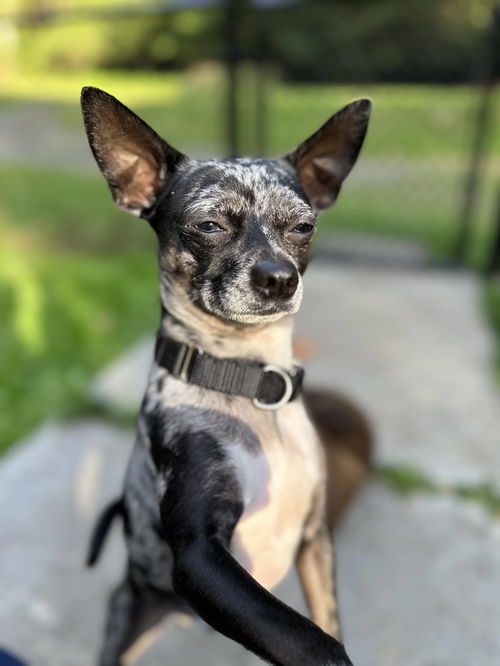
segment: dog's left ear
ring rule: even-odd
[[[326,209],[334,203],[343,181],[347,176],[355,163],[366,134],[371,108],[371,101],[367,99],[360,99],[348,105],[333,116],[315,133],[285,157],[296,169],[303,189],[312,207],[316,210]]]
[[[143,121],[114,97],[97,88],[86,87],[82,89],[81,104],[85,127],[91,149],[100,169],[107,181],[116,204],[134,215],[149,218],[154,211],[159,195],[179,163],[188,158],[167,143]]]

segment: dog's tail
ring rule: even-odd
[[[95,525],[91,536],[89,548],[85,562],[87,566],[91,567],[97,562],[106,538],[109,529],[115,517],[119,515],[124,515],[124,507],[122,497],[106,507],[100,515]]]
[[[304,393],[306,405],[311,418],[317,429],[325,449],[327,470],[327,509],[330,528],[334,529],[349,503],[370,471],[374,445],[373,433],[369,422],[360,409],[343,396],[333,391],[311,390]]]

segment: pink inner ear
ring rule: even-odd
[[[322,157],[317,157],[312,159],[312,163],[316,172],[318,173],[318,177],[322,182],[336,180],[340,181],[342,169],[340,167],[337,160],[331,157],[326,156]]]
[[[335,200],[339,191],[342,179],[341,172],[341,167],[336,159],[326,156],[309,159],[304,159],[298,168],[302,184],[305,192],[312,206],[317,210],[323,210],[331,206]]]
[[[115,187],[115,195],[117,204],[133,212],[148,208],[153,205],[156,189],[161,179],[161,168],[145,157],[123,150],[116,153],[113,166],[114,174],[113,179]]]

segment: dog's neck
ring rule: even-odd
[[[291,369],[293,365],[292,336],[293,324],[293,315],[287,315],[272,323],[264,325],[242,326],[222,321],[193,304],[183,292],[179,290],[174,293],[162,294],[163,311],[161,329],[165,335],[183,343],[198,347],[208,353],[221,358],[242,358],[280,366],[286,369]]]

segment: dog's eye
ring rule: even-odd
[[[221,231],[225,231],[221,226],[216,223],[212,221],[204,221],[196,224],[196,228],[201,231],[205,233],[212,233]]]
[[[291,231],[302,234],[307,234],[313,231],[314,227],[314,225],[309,223],[302,223],[298,225]]]

